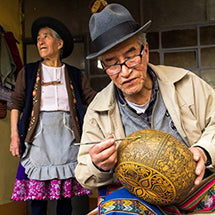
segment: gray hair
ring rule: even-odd
[[[58,40],[56,41],[62,40],[62,39],[56,31],[51,28],[47,27],[51,32],[53,36]]]
[[[138,42],[142,45],[145,45],[147,42],[146,35],[147,34],[142,32],[138,34],[137,37]]]
[[[47,27],[51,32],[53,36],[57,39],[57,42],[61,40],[63,41],[63,40],[57,32],[51,28]],[[60,59],[62,59],[63,50],[63,46],[60,51]]]

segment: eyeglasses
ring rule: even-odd
[[[142,56],[144,51],[144,45],[142,45],[141,48],[140,54],[138,55],[136,55],[128,59],[122,63],[118,64],[115,64],[108,67],[103,70],[110,76],[116,75],[117,74],[121,72],[122,68],[123,64],[124,65],[128,68],[129,68],[129,69],[134,67],[140,64],[142,60]],[[103,63],[102,61],[102,64],[103,68],[105,67]]]

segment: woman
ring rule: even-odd
[[[74,169],[77,163],[76,159],[79,148],[71,144],[80,140],[80,135],[82,122],[84,114],[84,109],[83,104],[88,105],[96,94],[90,87],[84,75],[76,68],[63,63],[61,59],[70,55],[73,49],[73,40],[72,36],[66,27],[59,21],[50,17],[40,17],[32,24],[32,37],[37,47],[42,60],[34,63],[28,64],[19,72],[14,93],[12,94],[11,103],[11,139],[10,150],[13,156],[21,156],[21,162],[18,169],[12,200],[33,200],[31,204],[33,215],[45,215],[47,208],[47,199],[57,200],[57,214],[68,215],[72,213],[71,196],[86,195],[91,192],[82,187],[74,178]]]

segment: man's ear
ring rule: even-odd
[[[62,48],[64,43],[63,40],[59,40],[58,43],[58,49],[61,49]]]
[[[149,62],[149,47],[147,42],[146,42],[144,47],[144,51],[146,54],[147,62]]]

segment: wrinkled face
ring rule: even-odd
[[[146,43],[144,47],[144,49],[140,64],[136,65],[135,67],[131,68],[126,67],[126,65],[122,65],[121,72],[117,74],[110,76],[109,76],[116,86],[123,92],[124,96],[128,98],[140,95],[143,91],[146,84],[147,76],[147,64],[149,60],[149,55],[148,44]],[[141,48],[141,44],[138,42],[137,37],[133,37],[113,48],[112,49],[101,56],[101,60],[103,64],[104,68],[106,68],[112,65],[122,63],[128,59],[135,56],[140,54]]]
[[[60,56],[60,50],[63,46],[63,41],[61,40],[57,40],[57,39],[53,34],[51,30],[48,28],[47,27],[40,29],[40,31],[38,32],[37,41],[37,46],[39,53],[41,57],[41,58],[45,59],[50,58],[55,58]]]

